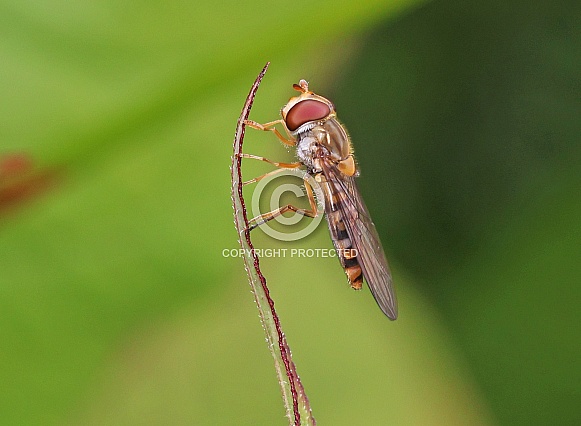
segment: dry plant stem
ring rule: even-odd
[[[313,417],[309,402],[291,357],[291,352],[284,334],[264,277],[260,269],[258,257],[255,252],[250,236],[249,226],[245,203],[242,192],[242,175],[241,171],[242,153],[242,148],[245,131],[245,122],[248,118],[257,89],[268,68],[270,63],[267,63],[256,79],[247,98],[238,122],[234,142],[234,150],[231,169],[232,185],[232,199],[234,210],[234,219],[239,238],[239,242],[244,252],[243,258],[254,298],[258,308],[261,321],[266,334],[266,339],[275,363],[275,367],[282,392],[289,424],[300,425],[317,425]]]

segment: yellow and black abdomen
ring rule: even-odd
[[[329,184],[321,173],[320,178],[322,180],[321,185],[324,186],[323,191],[325,195],[325,213],[332,241],[336,250],[337,256],[341,264],[344,269],[352,288],[359,290],[362,288],[363,278],[363,273],[357,257],[358,255],[357,249],[353,247],[353,243],[345,225],[344,219],[341,215],[340,203],[344,202],[344,195],[335,191],[330,191]]]

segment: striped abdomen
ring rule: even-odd
[[[352,243],[347,231],[343,218],[339,209],[339,203],[344,202],[344,193],[329,191],[329,183],[325,181],[322,184],[325,190],[325,204],[326,216],[332,240],[341,264],[344,269],[352,288],[358,290],[362,289],[363,277],[362,270],[358,260],[358,254]]]

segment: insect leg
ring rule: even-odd
[[[311,186],[308,181],[304,178],[305,187],[309,201],[310,206],[312,211],[317,212],[317,203]]]
[[[270,122],[263,124],[250,120],[245,120],[244,123],[248,126],[256,130],[269,131],[273,132],[280,141],[287,145],[291,146],[295,146],[296,144],[295,140],[285,138],[278,130],[275,125],[279,123],[284,124],[282,120],[278,120]]]
[[[258,160],[266,162],[275,166],[278,167],[286,169],[291,168],[297,168],[301,166],[303,164],[300,162],[287,163],[277,162],[273,161],[265,158],[265,157],[258,156],[251,154],[240,153],[239,156],[243,158],[255,159]]]
[[[262,179],[280,172],[287,169],[292,169],[300,167],[303,164],[299,162],[288,163],[276,162],[268,159],[264,157],[258,156],[251,154],[240,153],[239,156],[245,158],[254,159],[266,162],[280,168],[257,177],[247,181],[243,182],[243,185],[247,185],[258,181]]]
[[[280,168],[271,171],[262,175],[249,180],[242,183],[243,186],[254,183],[263,179],[270,176],[275,175],[281,172],[287,170],[284,168]]]
[[[283,214],[288,211],[292,211],[298,214],[309,217],[313,218],[317,216],[317,212],[306,209],[296,207],[290,204],[289,204],[280,208],[267,213],[261,215],[249,220],[249,225],[247,229],[250,231],[263,224]]]
[[[301,215],[313,218],[318,215],[317,204],[310,184],[305,179],[305,186],[309,200],[310,209],[299,208],[289,204],[267,213],[261,215],[249,220],[249,225],[247,230],[250,231],[263,224],[283,214],[289,210]]]

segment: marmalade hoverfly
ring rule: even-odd
[[[310,91],[306,80],[300,80],[299,84],[294,84],[293,88],[301,93],[296,97],[291,98],[281,111],[282,119],[263,124],[246,119],[245,124],[254,129],[273,132],[284,144],[295,147],[299,161],[292,163],[281,163],[250,154],[239,154],[244,158],[252,158],[270,163],[279,169],[245,182],[245,186],[276,173],[280,170],[306,167],[306,171],[321,186],[324,200],[324,210],[333,243],[342,266],[353,289],[361,289],[364,277],[380,309],[392,320],[397,319],[397,304],[390,270],[378,234],[356,186],[355,179],[359,173],[354,157],[350,139],[345,129],[337,119],[333,103],[327,99]],[[298,208],[290,204],[256,217],[249,221],[250,230],[288,211],[314,218],[317,214],[317,206],[313,190],[305,178],[305,186],[311,209]],[[289,137],[283,136],[274,125],[281,124]]]

